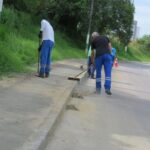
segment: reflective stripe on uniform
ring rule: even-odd
[[[111,81],[111,77],[106,77],[105,80]]]
[[[101,82],[101,78],[96,78],[96,82]]]

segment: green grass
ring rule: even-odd
[[[4,73],[13,72],[22,72],[26,71],[26,67],[27,68],[31,65],[37,63],[37,58],[38,50],[37,52],[38,44],[38,40],[37,33],[32,33],[35,34],[31,36],[35,37],[33,39],[24,37],[24,36],[18,33],[13,32],[9,32],[11,33],[6,34],[7,41],[4,41],[6,40],[0,42],[0,54],[1,52],[0,59],[0,74]],[[60,32],[56,32],[55,35],[55,45],[52,52],[52,60],[54,61],[66,59],[75,58],[81,58],[85,57],[84,51],[80,50],[76,44],[71,41],[64,35],[63,36]]]
[[[11,72],[22,72],[26,70],[26,66],[35,63],[36,59],[36,54],[37,44],[35,39],[32,40],[32,39],[27,38],[20,34],[20,32],[13,31],[10,29],[1,32],[4,32],[5,38],[0,37],[0,54],[1,52],[0,59],[0,74],[7,74]],[[2,25],[1,24],[0,29],[3,28],[4,25]],[[9,32],[6,31],[10,30],[9,31]]]
[[[119,52],[118,58],[121,60],[134,61],[146,62],[150,62],[150,53],[147,51],[145,51],[141,49],[137,49],[134,47],[129,46],[127,53],[124,52],[123,51],[121,55]]]
[[[56,32],[55,37],[56,44],[55,44],[52,55],[53,57],[53,59],[54,61],[59,60],[74,58],[84,58],[85,56],[85,55],[84,51],[79,48],[75,43],[76,42],[74,42],[65,35],[59,32]]]
[[[135,61],[146,62],[150,62],[150,52],[149,48],[146,48],[146,45],[142,43],[137,41],[138,42],[131,42],[128,46],[128,50],[126,54],[125,51],[125,46],[124,48],[123,44],[120,43],[119,40],[118,40],[114,38],[113,40],[112,38],[112,44],[117,50],[117,56],[120,60]]]
[[[129,54],[128,55],[133,57],[130,58],[129,56],[129,60],[134,60],[144,62],[150,62],[150,50],[145,49],[145,46],[140,44],[137,42],[132,42],[129,46]]]

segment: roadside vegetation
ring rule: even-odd
[[[112,43],[114,44],[112,44],[117,50],[117,57],[121,60],[135,61],[146,62],[150,62],[150,36],[145,36],[135,41],[131,41],[128,45],[127,52],[125,52],[125,45],[120,42],[119,41],[118,39],[114,38],[112,39]]]
[[[17,12],[16,10],[8,8],[4,8],[2,14],[1,13],[0,34],[0,74],[11,72],[19,72],[24,70],[24,65],[29,65],[35,62],[35,49],[37,45],[36,40],[37,42],[37,40],[34,34],[35,34],[37,29],[36,29],[33,24],[32,26],[29,21],[30,20],[30,16],[22,12]]]
[[[85,49],[85,41],[88,28],[89,17],[90,11],[90,1],[84,0],[43,0],[5,0],[3,9],[0,20],[0,74],[7,74],[11,72],[23,72],[30,68],[33,64],[37,63],[37,50],[39,41],[38,36],[40,25],[40,20],[45,17],[50,19],[50,21],[55,31],[55,41],[56,41],[52,57],[53,61],[58,60],[73,58],[85,58],[86,56],[84,51]],[[126,60],[146,61],[150,61],[150,49],[149,51],[150,43],[150,37],[145,37],[135,42],[129,43],[132,35],[132,25],[134,13],[134,6],[130,0],[124,0],[126,1],[119,0],[115,1],[109,0],[103,0],[99,1],[95,1],[94,5],[93,20],[92,18],[91,32],[96,31],[100,32],[101,34],[110,35],[113,33],[113,36],[111,37],[113,45],[117,50],[119,59]],[[125,45],[128,45],[128,51],[126,54],[124,50]]]
[[[37,50],[39,42],[38,38],[38,34],[40,26],[40,21],[38,25],[38,23],[33,23],[31,16],[29,14],[18,11],[12,8],[4,8],[1,16],[0,25],[0,75],[5,74],[7,74],[11,72],[21,72],[26,71],[27,67],[28,69],[30,65],[37,63],[37,56],[38,52]],[[82,58],[85,56],[84,51],[81,50],[73,41],[74,40],[69,39],[66,35],[59,31],[56,31],[55,36],[56,43],[54,48],[53,51],[53,58],[52,56],[53,61],[71,58]]]
[[[144,62],[150,62],[150,36],[144,36],[143,38],[139,39],[138,40],[133,42],[129,44],[129,52],[128,57],[131,59],[129,60],[134,60]]]

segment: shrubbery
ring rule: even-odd
[[[116,48],[117,50],[117,54],[120,59],[123,60],[139,61],[143,61],[145,62],[150,61],[150,36],[144,36],[143,38],[136,40],[138,41],[133,41],[129,43],[128,48],[126,53],[125,50],[125,44],[124,46],[121,42],[120,43],[118,38],[114,38],[114,36],[111,40],[112,42],[112,46]]]
[[[129,48],[131,54],[135,57],[136,57],[136,60],[141,61],[149,62],[150,60],[150,36],[144,36],[144,37],[134,42],[130,43]]]
[[[145,36],[137,41],[137,45],[138,43],[144,51],[149,51],[150,53],[150,34],[149,36]]]
[[[37,46],[36,42],[37,38],[35,35],[37,35],[37,27],[35,28],[32,24],[32,22],[30,16],[24,13],[18,12],[12,8],[4,8],[2,14],[1,13],[0,30],[0,74],[7,72],[18,71],[22,71],[24,70],[26,65],[34,63],[36,58],[36,52]]]

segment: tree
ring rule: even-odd
[[[51,21],[55,23],[55,27],[57,26],[66,32],[69,33],[70,36],[81,39],[80,37],[85,40],[86,35],[88,28],[89,19],[89,15],[91,0],[36,0],[5,0],[4,3],[8,5],[11,5],[18,10],[24,11],[29,13],[33,16],[35,16],[41,18],[45,17],[49,17]],[[132,34],[132,27],[134,11],[134,7],[130,0],[95,0],[94,3],[94,9],[92,19],[92,31],[98,30],[101,34],[109,34],[110,32],[114,32],[120,39],[124,44],[128,43]]]
[[[110,32],[114,32],[124,44],[127,44],[129,41],[132,35],[132,28],[134,11],[134,7],[130,0],[106,0],[108,1],[101,0],[97,0],[95,4],[95,10],[93,22],[93,30],[97,30],[101,33],[109,34]]]
[[[112,11],[113,17],[117,17],[116,18],[114,21],[113,19],[111,20],[113,29],[113,31],[116,31],[116,33],[119,37],[119,38],[122,42],[123,43],[126,45],[128,44],[130,40],[133,33],[132,30],[134,14],[134,7],[130,0],[122,0],[124,1],[120,0],[114,0],[113,7],[113,13]]]

